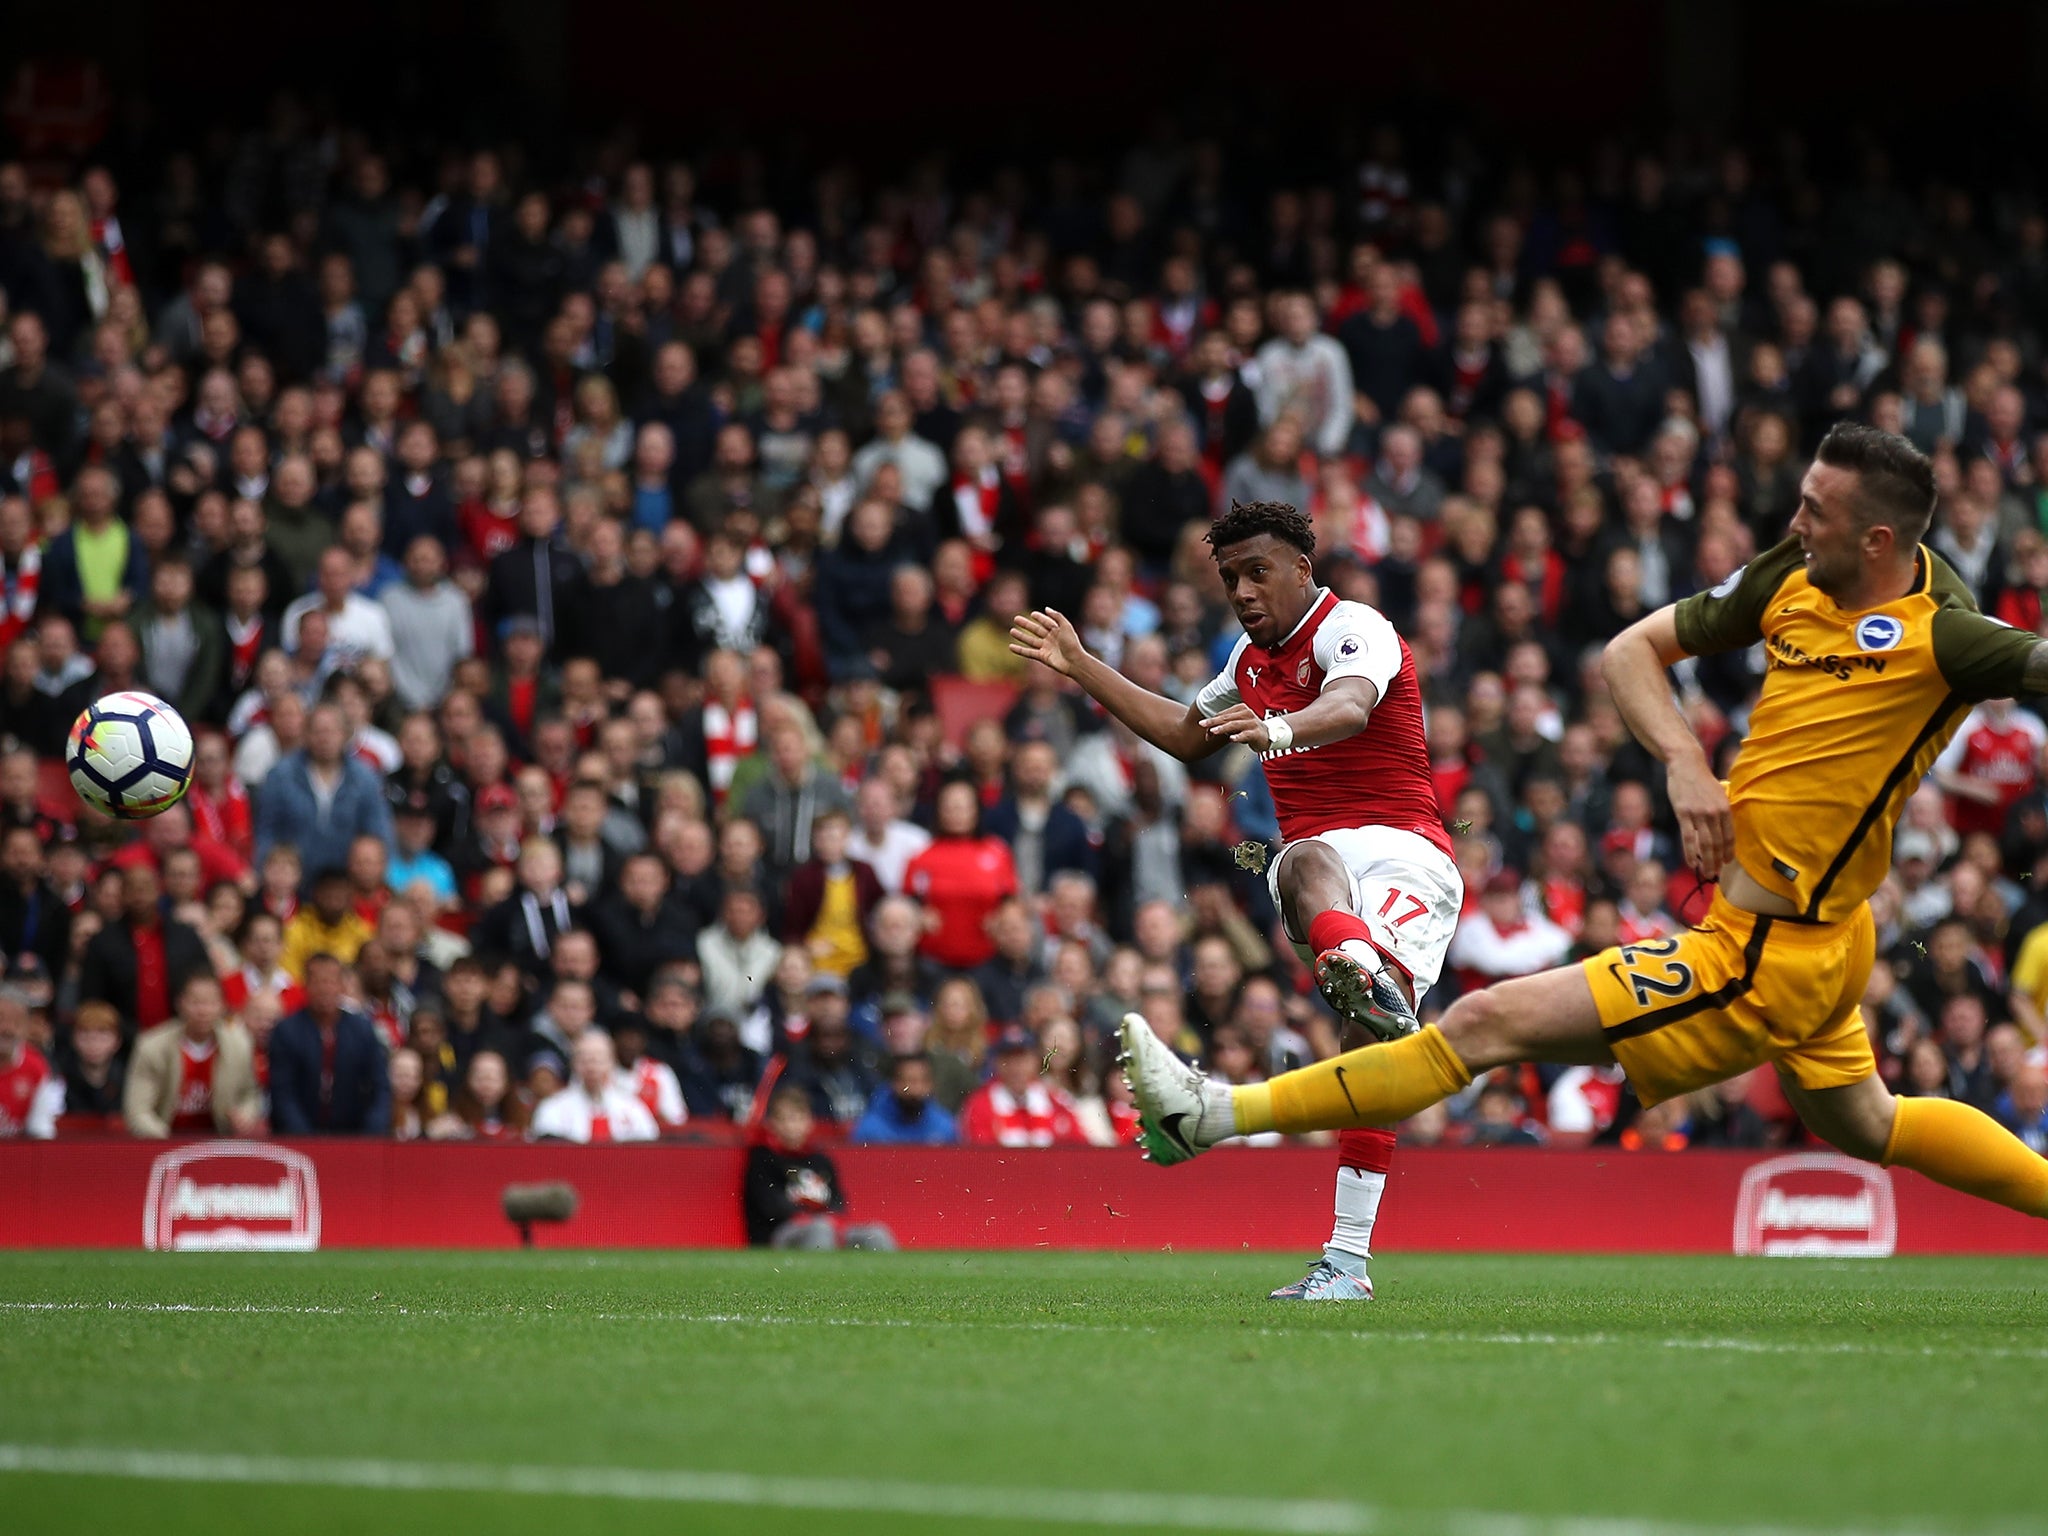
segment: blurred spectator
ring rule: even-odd
[[[938,793],[935,842],[908,863],[904,889],[923,903],[928,915],[921,950],[931,961],[953,970],[969,970],[991,958],[995,947],[987,932],[987,919],[1000,903],[1018,891],[1017,875],[1008,846],[980,831],[980,810],[972,784],[955,780]]]
[[[178,992],[175,1018],[142,1032],[132,1048],[123,1099],[125,1121],[131,1136],[150,1138],[189,1134],[256,1135],[264,1128],[251,1037],[238,1021],[223,1017],[221,988],[211,974],[194,974]]]
[[[881,1078],[861,1055],[851,1031],[845,993],[828,975],[813,980],[807,1002],[817,1005],[800,1042],[790,1048],[791,1073],[788,1080],[803,1086],[811,1095],[813,1111],[821,1119],[845,1128],[862,1119],[870,1100],[884,1088]]]
[[[1048,742],[1019,743],[1010,763],[1008,792],[989,809],[983,821],[986,834],[1007,844],[1011,850],[1020,890],[1029,895],[1040,894],[1053,874],[1067,869],[1095,876],[1100,854],[1082,820],[1052,796],[1059,768],[1059,757]]]
[[[1540,1144],[1541,1139],[1529,1122],[1522,1099],[1513,1086],[1495,1077],[1487,1080],[1478,1092],[1466,1131],[1467,1144],[1477,1146],[1532,1146]]]
[[[453,1112],[462,1123],[469,1138],[490,1141],[520,1139],[524,1134],[527,1110],[522,1100],[513,1092],[504,1056],[493,1050],[479,1050],[469,1058],[462,1086],[453,1099]]]
[[[309,899],[284,926],[280,962],[285,973],[304,983],[308,961],[316,954],[331,954],[344,965],[354,964],[361,949],[373,938],[373,926],[357,912],[351,900],[351,884],[346,870],[331,867],[314,875]]]
[[[535,835],[518,846],[515,891],[482,914],[475,934],[481,947],[508,957],[533,979],[550,976],[555,942],[574,925],[577,913],[563,885],[562,859],[555,843]]]
[[[107,1001],[136,1029],[149,1029],[171,1017],[174,1001],[190,976],[211,972],[211,965],[199,935],[188,925],[163,914],[161,885],[155,870],[144,864],[103,874],[120,903],[118,915],[89,940],[79,964],[79,996],[81,1001]]]
[[[425,534],[415,537],[404,551],[405,581],[386,587],[379,597],[391,638],[392,683],[398,700],[407,710],[430,709],[446,694],[455,664],[473,654],[475,627],[468,598],[446,575],[446,559],[441,542]]]
[[[780,959],[781,948],[766,931],[764,906],[758,893],[747,887],[729,889],[721,900],[719,923],[699,933],[695,950],[703,970],[705,1010],[724,1010],[736,1017],[752,1009],[765,991]]]
[[[829,811],[849,812],[852,800],[843,786],[831,779],[813,757],[804,729],[792,722],[766,731],[767,772],[746,792],[739,813],[759,827],[766,841],[766,859],[779,875],[786,875],[812,858],[811,829],[820,815]]]
[[[813,1145],[814,1119],[804,1091],[792,1085],[778,1088],[770,1098],[761,1137],[749,1151],[742,1188],[742,1203],[750,1245],[805,1249],[858,1248],[892,1250],[896,1244],[886,1228],[872,1225],[842,1225],[839,1219],[847,1205],[834,1161]]]
[[[909,1052],[891,1057],[886,1092],[876,1093],[850,1135],[855,1143],[895,1145],[951,1145],[959,1139],[959,1128],[951,1115],[934,1101],[934,1075],[931,1059],[921,1053]]]
[[[330,954],[312,956],[305,969],[305,1005],[278,1022],[268,1046],[271,1127],[280,1135],[341,1134],[387,1134],[391,1123],[390,1083],[385,1051],[369,1018],[343,1004],[343,964]]]
[[[884,892],[871,866],[848,856],[851,821],[846,811],[834,808],[817,815],[811,826],[812,856],[790,872],[783,922],[783,943],[801,946],[819,971],[844,979],[869,959],[866,932],[869,918]]]
[[[965,1143],[1024,1147],[1086,1142],[1072,1103],[1064,1091],[1044,1078],[1037,1040],[1024,1028],[1012,1027],[1004,1031],[994,1050],[994,1077],[968,1097],[960,1112],[960,1138]]]
[[[261,860],[275,844],[287,841],[295,845],[304,868],[310,873],[345,866],[350,845],[357,836],[372,835],[388,846],[392,843],[391,815],[376,773],[357,758],[345,754],[348,732],[340,710],[324,704],[313,710],[307,722],[305,746],[284,756],[263,780],[256,822],[256,851]]]
[[[0,832],[0,951],[14,957],[28,951],[40,957],[49,975],[60,976],[68,964],[73,913],[46,880],[46,859],[42,833],[33,825],[13,825]]]
[[[2038,1153],[2048,1153],[2048,1074],[2038,1065],[2028,1063],[2021,1067],[1995,1105],[1997,1119]]]
[[[855,821],[847,841],[848,856],[872,867],[884,892],[900,894],[910,861],[930,845],[931,835],[916,823],[900,818],[896,791],[888,781],[877,776],[863,780],[855,799]]]
[[[572,1082],[542,1101],[534,1110],[528,1132],[530,1139],[555,1139],[583,1143],[627,1142],[658,1139],[659,1131],[655,1118],[628,1084],[619,1079],[612,1041],[602,1031],[591,1030],[577,1038],[572,1063]]]
[[[1462,914],[1446,961],[1455,970],[1468,977],[1468,985],[1482,986],[1504,979],[1531,974],[1562,962],[1571,945],[1570,934],[1539,911],[1531,911],[1525,904],[1521,879],[1513,870],[1502,870],[1490,877],[1483,888],[1479,909]]]
[[[0,987],[0,1140],[12,1138],[49,1139],[55,1135],[57,1117],[65,1111],[65,1083],[53,1070],[44,1055],[29,1039],[32,1018],[17,988]]]
[[[68,1042],[54,1063],[65,1084],[65,1115],[70,1116],[96,1116],[110,1119],[123,1113],[123,1097],[129,1063],[124,1054],[119,1014],[105,1002],[87,1002],[78,1006],[68,1032]]]

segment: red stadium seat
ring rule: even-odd
[[[38,765],[38,808],[42,813],[67,826],[75,823],[79,803],[62,759],[42,759]]]
[[[932,702],[947,742],[957,748],[963,745],[967,731],[978,721],[991,718],[1001,721],[1016,701],[1019,692],[1013,685],[1002,683],[977,683],[958,676],[937,676],[930,681]]]

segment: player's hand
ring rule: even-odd
[[[1205,728],[1213,738],[1224,739],[1250,746],[1255,751],[1263,752],[1269,749],[1271,740],[1265,721],[1246,705],[1240,702],[1205,721]]]
[[[1060,675],[1070,677],[1087,652],[1071,622],[1057,611],[1048,608],[1017,615],[1012,625],[1009,648],[1012,653],[1041,663]]]
[[[1732,811],[1725,791],[1702,753],[1673,764],[1668,773],[1667,792],[1681,831],[1683,856],[1687,865],[1704,878],[1715,878],[1733,857],[1734,837]]]

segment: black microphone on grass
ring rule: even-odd
[[[506,1186],[501,1201],[505,1215],[519,1230],[522,1246],[534,1247],[533,1225],[537,1222],[564,1223],[575,1215],[578,1205],[578,1196],[573,1186],[564,1182]]]

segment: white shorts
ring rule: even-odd
[[[1369,924],[1375,944],[1413,979],[1417,1004],[1438,978],[1462,906],[1463,880],[1450,856],[1418,834],[1383,826],[1335,829],[1286,843],[1268,868],[1269,890],[1286,923],[1278,878],[1293,849],[1311,841],[1326,845],[1338,855],[1350,876],[1352,909]],[[1315,957],[1303,936],[1289,929],[1287,935],[1306,964]]]

